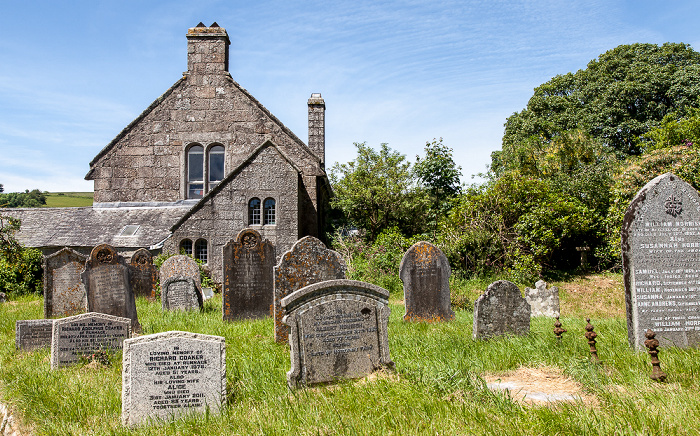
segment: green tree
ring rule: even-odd
[[[697,107],[700,94],[700,55],[687,44],[677,43],[666,43],[661,46],[650,44],[622,45],[608,51],[589,63],[586,69],[557,76],[536,88],[525,110],[515,113],[507,119],[503,139],[503,148],[516,147],[533,136],[548,142],[564,132],[580,129],[622,155],[637,155],[642,151],[641,136],[659,125],[666,114],[674,112],[683,117],[691,107]],[[492,167],[497,171],[502,160],[496,152]]]
[[[428,205],[428,199],[424,191],[418,187],[410,164],[403,155],[383,143],[377,151],[363,143],[355,143],[357,150],[357,158],[350,162],[343,164],[337,163],[332,167],[330,177],[334,193],[331,205],[341,210],[351,224],[365,231],[367,239],[374,241],[382,230],[397,227],[407,236],[420,232],[424,214]]]
[[[651,130],[644,135],[645,139],[650,140],[644,152],[648,152],[653,150],[681,145],[690,146],[700,145],[700,109],[696,108],[691,108],[685,117],[678,117],[676,113],[666,115],[659,126]]]
[[[20,221],[14,218],[0,215],[0,291],[17,295],[32,293],[42,293],[42,256],[39,250],[24,247],[15,239],[15,232],[19,230],[21,225]]]
[[[460,179],[461,173],[461,167],[457,166],[452,157],[452,149],[443,144],[443,138],[431,142],[427,142],[425,148],[425,156],[422,160],[420,156],[416,156],[416,162],[414,166],[414,172],[421,185],[428,191],[432,201],[432,207],[436,214],[442,214],[447,212],[451,207],[451,200],[457,196],[461,189]]]
[[[41,207],[46,205],[46,194],[37,189],[31,191],[27,190],[23,193],[14,193],[0,194],[0,207],[14,208],[27,207]]]

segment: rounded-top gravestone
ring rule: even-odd
[[[428,242],[422,241],[415,244],[407,250],[402,259],[400,266],[400,277],[403,282],[406,311],[403,320],[430,321],[442,321],[454,319],[454,313],[451,308],[449,281],[451,270],[448,260],[439,248]]]
[[[132,270],[131,278],[133,291],[136,296],[142,296],[151,299],[155,299],[156,295],[156,285],[158,278],[158,271],[153,262],[153,257],[149,250],[140,247],[132,256],[130,262]]]
[[[473,339],[485,339],[506,334],[525,335],[529,333],[530,327],[531,308],[528,302],[522,296],[518,287],[512,282],[501,280],[493,283],[487,288],[486,292],[477,299],[474,306],[473,323]]]

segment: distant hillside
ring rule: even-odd
[[[55,193],[46,193],[46,207],[82,207],[91,206],[93,203],[93,192],[59,192]]]

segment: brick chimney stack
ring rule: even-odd
[[[225,29],[220,27],[215,21],[209,28],[200,22],[197,26],[189,29],[187,35],[188,45],[187,49],[188,55],[188,73],[193,74],[214,74],[224,72],[228,72],[229,66],[229,49],[230,41]]]
[[[312,93],[311,97],[308,101],[308,146],[320,159],[322,168],[325,168],[325,103],[320,93]]]

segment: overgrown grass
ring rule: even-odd
[[[93,192],[63,192],[59,193],[50,193],[46,194],[46,207],[82,207],[91,206],[93,203]]]
[[[647,354],[629,349],[624,317],[615,316],[594,319],[602,365],[591,364],[581,315],[586,308],[563,301],[562,322],[567,330],[560,345],[555,344],[552,319],[534,318],[529,336],[520,337],[509,336],[488,341],[472,341],[472,310],[456,310],[456,320],[448,323],[403,322],[402,294],[394,293],[391,298],[392,312],[389,325],[390,350],[397,372],[383,372],[364,379],[292,391],[286,387],[286,373],[290,366],[288,347],[274,342],[272,319],[228,323],[221,320],[221,295],[207,302],[201,313],[161,312],[160,304],[138,299],[137,305],[144,334],[170,330],[182,330],[225,336],[229,404],[217,415],[203,414],[186,416],[169,423],[156,423],[130,430],[121,426],[121,357],[116,355],[111,366],[77,366],[50,371],[49,350],[27,353],[14,350],[14,320],[42,317],[41,301],[28,297],[0,306],[0,390],[3,402],[11,403],[37,435],[221,435],[244,434],[346,435],[367,434],[544,434],[697,434],[700,429],[700,352],[695,349],[662,349],[662,369],[670,376],[667,384],[656,384],[647,377],[651,370]],[[597,399],[593,404],[561,403],[547,407],[521,405],[504,394],[486,390],[482,375],[514,370],[519,367],[559,367],[566,375],[582,383],[587,393]],[[461,289],[467,294],[485,289],[484,283],[471,282]]]

